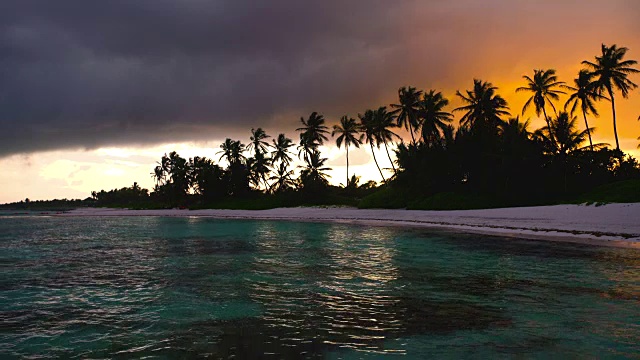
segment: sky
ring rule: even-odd
[[[345,113],[354,117],[366,109],[395,103],[400,86],[440,90],[451,102],[450,110],[461,105],[454,92],[471,88],[474,77],[493,83],[510,105],[512,114],[519,115],[528,95],[514,91],[534,69],[556,68],[560,80],[572,83],[584,60],[594,60],[602,43],[628,47],[627,59],[640,60],[640,0],[408,0],[298,1],[119,0],[103,1],[69,0],[3,0],[0,7],[0,203],[25,199],[86,198],[91,191],[129,186],[135,181],[147,188],[154,186],[150,173],[162,154],[175,150],[183,157],[204,156],[218,159],[219,144],[227,137],[249,141],[251,127],[262,127],[273,137],[282,131],[295,140],[300,118],[318,110],[332,126]],[[634,90],[627,99],[616,98],[619,137],[622,149],[638,157],[640,90]],[[350,151],[351,169],[365,180],[380,180],[368,148]],[[589,123],[597,128],[594,141],[614,144],[610,106],[604,102],[598,106],[601,115]],[[328,143],[323,153],[333,168],[331,183],[345,182],[344,151]],[[531,112],[524,114],[536,129],[545,123]],[[386,154],[377,152],[382,167],[390,167]],[[640,85],[640,75],[630,79]]]

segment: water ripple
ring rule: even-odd
[[[591,248],[473,236],[359,226],[258,221],[227,221],[193,218],[73,218],[6,216],[0,218],[1,311],[0,356],[34,358],[190,357],[239,358],[351,358],[406,355],[414,358],[471,356],[496,357],[520,355],[580,357],[585,354],[600,357],[631,357],[640,353],[637,343],[640,336],[640,254],[635,250]]]

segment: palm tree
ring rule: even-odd
[[[347,184],[346,182],[345,188],[350,189],[357,189],[359,186],[359,184],[361,177],[354,174],[349,178],[347,180]]]
[[[156,191],[160,191],[160,187],[165,187],[166,191],[168,191],[170,202],[175,203],[182,199],[186,196],[191,186],[192,180],[190,176],[191,171],[189,162],[185,159],[181,157],[173,150],[169,155],[165,154],[163,155],[160,163],[155,169],[153,174],[156,179]]]
[[[565,84],[557,80],[556,71],[553,69],[541,70],[535,69],[533,78],[526,75],[522,76],[527,82],[527,86],[517,88],[515,92],[520,92],[524,91],[531,92],[532,96],[527,100],[523,107],[522,116],[533,102],[535,108],[535,112],[538,117],[542,111],[547,124],[547,128],[552,129],[551,124],[546,112],[546,105],[549,104],[557,115],[557,112],[552,100],[558,101],[559,95],[565,92],[554,89]]]
[[[624,47],[618,48],[615,44],[609,47],[603,44],[601,46],[602,56],[595,56],[595,62],[584,61],[581,63],[592,70],[591,75],[597,78],[594,85],[601,95],[606,88],[612,107],[614,136],[616,141],[616,150],[620,151],[617,131],[614,93],[614,89],[618,89],[622,94],[623,98],[627,98],[630,91],[638,86],[628,79],[628,75],[640,72],[639,70],[630,67],[638,63],[634,60],[623,60],[628,48]]]
[[[221,150],[216,154],[221,154],[219,160],[226,158],[227,162],[231,163],[232,151],[233,146],[235,141],[230,138],[226,138],[225,140],[220,146]]]
[[[591,134],[586,115],[590,112],[597,117],[599,115],[594,105],[594,101],[607,98],[597,93],[591,80],[591,74],[585,69],[579,71],[578,77],[574,81],[575,87],[567,86],[562,86],[572,92],[564,107],[565,112],[569,106],[571,106],[570,115],[573,116],[579,103],[581,108],[589,140],[591,152],[593,149],[593,144]]]
[[[287,169],[287,163],[281,162],[276,174],[270,177],[269,180],[276,180],[269,188],[272,193],[276,193],[283,192],[295,188],[296,182],[292,177],[295,171]]]
[[[194,193],[202,196],[208,200],[223,196],[226,192],[226,187],[222,184],[224,184],[225,171],[218,165],[214,164],[213,160],[203,157],[196,156],[192,159],[190,159],[190,175],[192,186]]]
[[[325,167],[325,162],[329,159],[325,158],[322,158],[319,151],[313,151],[309,157],[307,164],[300,173],[300,179],[304,188],[309,188],[314,189],[326,187],[328,183],[327,177],[331,177],[323,171],[331,170],[331,168]]]
[[[521,122],[519,116],[514,117],[516,118],[511,118],[501,124],[501,135],[506,138],[515,140],[518,139],[524,140],[529,138],[530,134],[528,128],[530,124],[530,121]]]
[[[394,138],[400,139],[400,137],[392,131],[390,129],[398,126],[397,125],[392,114],[387,112],[386,106],[383,106],[374,111],[374,125],[376,129],[376,135],[377,141],[383,143],[390,162],[395,175],[397,172],[393,161],[390,156],[388,148],[388,142],[393,142]]]
[[[306,121],[302,116],[300,120],[304,127],[297,128],[296,131],[300,131],[300,151],[305,153],[305,158],[310,157],[314,151],[328,139],[325,134],[328,134],[328,128],[325,124],[325,120],[323,116],[318,114],[317,112],[313,112]]]
[[[279,162],[288,166],[292,159],[290,155],[289,148],[293,146],[293,143],[291,139],[286,137],[285,134],[282,133],[278,135],[277,139],[273,139],[273,146],[275,150],[271,152],[273,162]]]
[[[506,152],[509,157],[515,157],[518,163],[523,161],[522,154],[524,154],[531,143],[531,134],[528,128],[530,124],[529,120],[522,122],[518,115],[517,117],[508,119],[509,120],[503,122],[500,128],[500,133],[503,151]]]
[[[251,132],[252,134],[250,138],[251,142],[247,147],[247,150],[251,150],[254,149],[256,153],[261,152],[266,153],[266,151],[269,146],[268,142],[264,140],[270,137],[262,128],[253,129],[252,127]]]
[[[257,189],[260,187],[260,182],[264,183],[265,187],[265,191],[269,187],[267,181],[266,176],[270,171],[271,159],[266,156],[264,152],[258,150],[255,152],[255,156],[248,159],[247,164],[251,177],[251,180]]]
[[[454,112],[459,111],[466,111],[460,120],[460,124],[464,127],[467,127],[472,130],[482,128],[497,129],[500,123],[502,122],[501,117],[510,115],[508,106],[506,100],[499,95],[495,94],[495,90],[499,89],[488,82],[484,82],[474,78],[474,85],[472,90],[466,90],[466,96],[459,91],[455,94],[469,105],[459,107],[453,110]]]
[[[443,111],[443,108],[449,104],[448,99],[444,98],[441,92],[437,92],[433,89],[428,92],[424,93],[422,100],[419,102],[418,106],[419,118],[421,119],[420,126],[422,139],[425,144],[432,142],[441,138],[441,130],[444,134],[448,125],[452,120],[453,116],[451,113]]]
[[[360,124],[362,129],[364,133],[364,141],[370,145],[374,161],[377,167],[384,182],[386,183],[386,181],[375,156],[375,152],[373,147],[374,142],[379,149],[380,143],[378,137],[378,131],[375,122],[374,110],[366,110],[364,114],[357,114],[360,120]]]
[[[220,147],[222,150],[217,153],[222,154],[219,159],[226,158],[230,166],[233,164],[238,163],[245,159],[243,153],[245,149],[245,145],[238,140],[234,140],[227,138]]]
[[[153,179],[157,182],[155,188],[157,189],[161,183],[162,185],[166,179],[166,174],[165,170],[162,165],[158,165],[154,168],[154,172],[152,174]]]
[[[418,104],[422,92],[413,87],[403,87],[398,90],[399,104],[391,104],[391,106],[394,110],[390,113],[397,117],[397,125],[400,127],[404,126],[405,128],[409,130],[412,138],[412,142],[415,146],[414,129],[415,128],[417,132],[418,122]]]
[[[550,120],[550,127],[545,127],[537,130],[535,134],[540,138],[548,153],[565,156],[572,152],[580,149],[580,145],[586,140],[588,131],[587,130],[577,131],[576,117],[570,116],[567,112],[561,111],[556,118]]]
[[[349,182],[349,146],[354,145],[357,149],[362,144],[363,134],[359,135],[360,127],[356,120],[345,115],[340,120],[340,125],[334,125],[331,135],[333,138],[336,134],[340,135],[336,139],[336,144],[338,148],[341,148],[343,142],[346,149],[347,183]]]

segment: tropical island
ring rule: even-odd
[[[640,165],[636,159],[620,150],[616,126],[615,95],[625,98],[638,86],[628,78],[637,72],[635,60],[624,59],[628,48],[602,44],[600,55],[592,61],[582,61],[584,67],[570,84],[559,80],[554,69],[535,69],[531,75],[523,75],[523,84],[516,91],[531,94],[522,109],[511,109],[492,82],[474,79],[471,89],[455,92],[464,105],[448,110],[449,100],[436,90],[423,91],[411,86],[399,88],[397,103],[358,113],[356,117],[345,115],[330,129],[324,116],[316,112],[300,119],[297,144],[282,132],[273,138],[261,128],[252,129],[249,142],[227,138],[220,147],[220,161],[226,162],[227,166],[205,157],[182,158],[176,151],[164,155],[151,173],[156,183],[152,192],[135,184],[126,188],[95,191],[85,200],[24,201],[1,206],[20,209],[92,207],[123,207],[135,209],[190,208],[262,209],[310,205],[345,205],[363,208],[397,208],[443,210],[470,209],[574,203],[640,202]],[[349,173],[349,148],[369,146],[381,178],[378,184],[372,181],[361,184],[358,175]],[[340,148],[345,147],[347,171],[342,186],[330,185],[325,172],[329,169],[319,147],[331,140]],[[591,140],[596,128],[590,125],[599,114],[595,107],[597,102],[610,103],[616,144],[614,148]],[[383,149],[392,167],[393,175],[386,179],[375,156],[374,148]],[[546,126],[534,130],[523,117],[533,114],[545,120]],[[412,138],[406,143],[394,130],[405,128]],[[461,113],[458,127],[453,126],[453,113]],[[293,166],[295,156],[305,165]]]

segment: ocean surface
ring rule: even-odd
[[[68,217],[17,215],[0,212],[0,264],[2,271],[0,286],[0,358],[291,358],[349,359],[399,357],[408,358],[638,358],[640,351],[640,251],[411,229],[338,224],[153,217]]]

